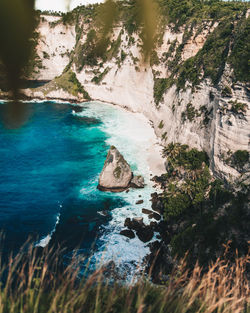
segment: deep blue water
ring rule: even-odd
[[[60,216],[60,220],[52,237],[52,242],[57,242],[71,250],[79,246],[84,251],[88,252],[93,244],[100,235],[101,227],[109,222],[111,218],[109,214],[103,217],[98,212],[104,210],[110,213],[115,208],[124,206],[124,199],[116,195],[101,192],[96,189],[98,175],[102,168],[108,148],[105,142],[107,135],[101,129],[102,120],[93,118],[76,116],[72,115],[72,106],[68,104],[57,104],[50,102],[28,104],[29,117],[23,125],[16,129],[9,129],[0,119],[0,230],[3,230],[5,237],[4,243],[1,247],[2,253],[6,254],[12,250],[17,251],[31,235],[33,242],[38,242],[49,234],[54,228],[57,220]],[[81,190],[87,190],[91,189],[90,193],[81,193]],[[0,104],[0,114],[3,109],[3,104]]]

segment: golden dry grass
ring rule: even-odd
[[[216,262],[212,263],[208,270],[204,273],[198,263],[191,272],[186,268],[185,260],[180,261],[171,275],[167,284],[163,286],[153,285],[147,277],[143,277],[133,284],[125,284],[121,282],[110,282],[105,273],[105,269],[101,268],[86,278],[84,275],[79,275],[79,271],[82,260],[76,257],[72,257],[72,261],[67,267],[62,269],[59,261],[60,255],[59,251],[45,250],[38,255],[38,251],[31,246],[22,250],[14,257],[10,257],[7,265],[1,265],[0,278],[2,282],[0,289],[0,313],[52,313],[56,312],[65,313],[71,312],[78,313],[82,312],[105,313],[143,313],[147,312],[154,313],[167,312],[171,313],[200,312],[236,313],[241,312],[248,312],[249,308],[249,284],[246,277],[246,268],[250,260],[249,255],[244,257],[236,257],[235,263],[231,263],[224,258],[218,258]]]

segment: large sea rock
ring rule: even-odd
[[[129,165],[121,154],[115,146],[111,146],[104,164],[104,166],[99,178],[99,182],[98,189],[105,191],[109,191],[118,192],[126,190],[130,185],[130,183],[133,177],[133,174]]]

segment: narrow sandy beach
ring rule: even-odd
[[[153,176],[159,176],[166,171],[164,163],[165,163],[165,159],[162,156],[162,151],[163,147],[161,146],[153,128],[147,118],[141,113],[137,113],[123,107],[110,103],[104,102],[97,100],[96,102],[100,103],[104,103],[106,105],[117,108],[119,110],[126,112],[127,115],[131,115],[131,119],[133,122],[136,118],[138,121],[138,125],[132,124],[132,123],[128,125],[128,132],[137,134],[139,128],[143,135],[143,140],[148,139],[148,143],[145,149],[147,153],[147,161],[150,171]]]

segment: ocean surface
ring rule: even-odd
[[[153,130],[144,119],[111,105],[95,102],[85,103],[77,106],[68,104],[50,102],[28,103],[27,108],[29,113],[26,122],[20,127],[15,129],[7,127],[4,122],[0,119],[0,229],[3,233],[5,238],[1,244],[1,253],[6,255],[11,251],[17,251],[30,237],[33,244],[44,247],[50,242],[59,243],[69,254],[75,251],[91,259],[91,264],[97,264],[113,260],[118,263],[121,269],[128,270],[132,273],[150,249],[137,238],[130,240],[120,235],[126,217],[142,216],[147,224],[147,216],[142,214],[142,208],[150,208],[150,194],[154,191],[150,179],[150,171],[147,161],[147,154],[154,136]],[[98,178],[103,166],[110,145],[115,145],[120,151],[131,166],[135,174],[142,174],[145,178],[147,185],[143,190],[131,189],[129,193],[118,193],[102,192],[97,189]],[[140,205],[135,204],[138,199],[143,199],[144,203]],[[0,116],[4,105],[0,102]]]

